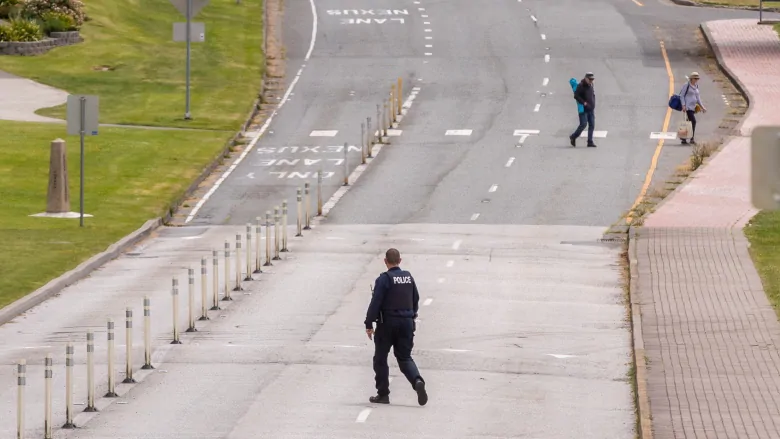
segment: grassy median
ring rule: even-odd
[[[233,133],[240,128],[260,88],[264,60],[262,52],[262,3],[258,1],[212,0],[194,20],[206,23],[206,42],[192,44],[192,121],[184,121],[185,44],[172,42],[172,24],[184,20],[168,0],[91,0],[85,3],[90,19],[80,31],[86,42],[30,57],[0,56],[0,69],[74,93],[97,94],[100,98],[100,123],[200,128],[196,130],[160,130],[129,128],[101,128],[99,135],[86,138],[85,212],[95,217],[85,219],[85,227],[80,229],[78,220],[29,217],[46,209],[50,141],[60,137],[68,142],[69,177],[72,211],[79,211],[79,149],[77,136],[65,136],[65,125],[0,121],[0,259],[0,308],[27,294],[74,267],[141,226],[145,221],[164,214],[168,205],[179,196],[210,161],[217,156]],[[43,115],[64,118],[65,105],[37,111]]]
[[[750,252],[762,281],[765,291],[776,312],[780,315],[780,212],[767,212],[761,211],[751,221],[750,226],[744,229],[746,235],[750,242]]]
[[[191,80],[192,93],[191,108],[193,120],[185,121],[185,43],[173,42],[173,22],[183,22],[184,18],[168,0],[90,0],[85,2],[87,14],[92,19],[86,22],[80,32],[86,42],[57,49],[35,57],[0,57],[0,69],[74,93],[95,94],[100,97],[100,123],[188,127],[212,129],[236,129],[240,120],[246,116],[259,89],[264,61],[262,51],[262,3],[257,1],[211,0],[193,20],[205,23],[205,43],[192,43]],[[64,105],[38,112],[42,115],[64,119],[65,109]]]

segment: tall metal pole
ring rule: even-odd
[[[184,119],[188,120],[191,119],[190,108],[190,75],[191,53],[191,22],[192,0],[187,0],[186,11],[186,106]]]
[[[84,155],[85,145],[85,128],[86,106],[86,98],[82,96],[80,99],[80,227],[84,227],[84,177],[85,159]]]

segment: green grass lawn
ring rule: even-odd
[[[57,48],[44,55],[22,57],[0,56],[0,69],[74,93],[95,94],[100,97],[100,123],[190,127],[216,131],[102,128],[99,135],[86,138],[85,213],[94,215],[79,229],[79,220],[29,217],[46,209],[50,141],[59,137],[68,141],[71,211],[79,211],[79,154],[78,136],[66,136],[64,125],[0,121],[0,301],[1,307],[27,294],[74,267],[141,226],[145,221],[164,214],[169,204],[181,195],[207,164],[220,152],[229,138],[239,129],[260,89],[264,60],[262,52],[262,2],[254,1],[212,0],[195,19],[206,24],[206,42],[192,44],[192,121],[184,121],[185,44],[172,42],[172,23],[185,20],[168,0],[87,0],[87,13],[91,18],[80,31],[86,42],[71,46]],[[38,111],[42,115],[64,118],[65,105]],[[109,66],[112,70],[102,71],[100,66]]]
[[[229,133],[174,130],[167,131],[126,128],[103,128],[99,135],[87,137],[85,144],[85,212],[95,216],[84,220],[85,228],[80,228],[78,219],[37,218],[29,216],[46,210],[50,142],[59,137],[67,141],[71,210],[77,212],[79,208],[79,136],[64,136],[64,127],[51,124],[7,122],[0,121],[1,138],[0,149],[0,243],[0,268],[0,308],[31,292],[109,246],[142,225],[145,221],[164,214],[166,205],[186,189],[229,137]]]
[[[246,116],[259,89],[264,61],[262,50],[262,1],[257,1],[211,0],[193,21],[205,23],[205,43],[192,43],[191,100],[192,121],[184,121],[185,103],[185,43],[172,42],[173,22],[183,22],[184,18],[168,0],[89,0],[84,3],[92,20],[85,23],[80,32],[85,41],[76,45],[54,49],[46,54],[33,57],[0,56],[0,69],[75,93],[100,95],[100,123],[188,127],[237,130]],[[42,115],[64,119],[65,105],[38,112]],[[108,66],[114,70],[101,71],[100,66]]]
[[[750,252],[757,269],[761,277],[765,291],[772,305],[780,317],[780,212],[762,212],[753,217],[750,227],[744,229],[745,233],[751,244]]]

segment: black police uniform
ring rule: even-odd
[[[417,393],[419,405],[424,405],[427,401],[425,384],[411,355],[416,327],[415,320],[418,311],[419,295],[415,282],[410,273],[396,266],[383,273],[376,279],[372,299],[368,309],[365,324],[367,329],[372,329],[372,323],[378,321],[374,335],[375,351],[373,362],[377,392],[377,396],[370,398],[370,402],[389,403],[389,372],[387,357],[392,346],[400,369]]]

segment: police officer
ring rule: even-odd
[[[392,248],[386,251],[384,262],[388,269],[376,279],[371,302],[368,308],[365,323],[367,336],[375,342],[375,353],[373,358],[377,395],[369,398],[369,402],[376,403],[389,404],[389,371],[387,358],[392,345],[400,369],[418,395],[418,404],[426,405],[428,398],[425,388],[425,382],[421,376],[416,365],[411,356],[418,309],[419,295],[414,279],[408,271],[402,270],[399,266],[401,262],[400,254],[397,249]],[[373,324],[377,320],[376,332],[373,329]]]

